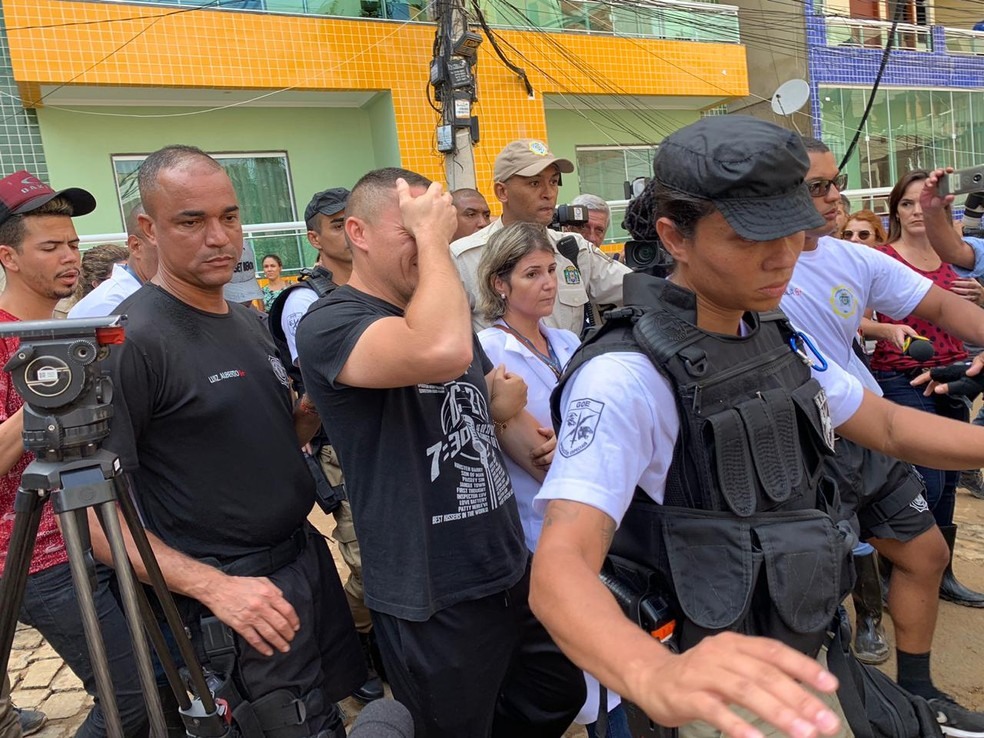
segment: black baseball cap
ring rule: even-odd
[[[21,170],[0,179],[0,224],[6,222],[11,216],[31,212],[57,197],[62,197],[71,204],[74,216],[86,215],[95,209],[97,203],[91,193],[81,188],[69,188],[56,191],[26,170]]]
[[[308,221],[318,213],[329,216],[333,215],[345,209],[350,192],[347,188],[332,188],[316,193],[312,198],[305,210],[304,217],[305,221]]]
[[[749,116],[727,115],[704,118],[673,133],[662,142],[654,160],[654,178],[673,189],[712,202],[740,237],[754,241],[767,241],[823,226],[825,221],[816,208],[804,182],[810,163],[807,151],[799,135],[767,121]]]

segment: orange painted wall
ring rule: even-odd
[[[14,75],[27,106],[38,105],[39,86],[60,84],[257,89],[257,94],[272,90],[391,90],[403,166],[443,180],[442,160],[435,155],[434,134],[437,118],[425,96],[435,26],[429,24],[321,18],[57,0],[3,0]],[[518,31],[501,31],[501,36],[530,60],[513,59],[526,69],[537,95],[530,101],[519,79],[502,65],[486,41],[481,47],[478,67],[479,103],[483,151],[496,152],[512,138],[547,136],[542,94],[745,96],[748,91],[745,49],[739,45],[632,39],[560,33],[545,35]],[[476,163],[478,182],[491,181],[491,159],[483,156]],[[577,56],[597,74],[587,75],[569,63],[563,51]],[[610,81],[602,87],[594,79]]]

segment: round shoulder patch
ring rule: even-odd
[[[267,357],[273,371],[278,380],[282,384],[286,387],[290,388],[290,381],[286,370],[279,359],[277,357],[268,355]]]

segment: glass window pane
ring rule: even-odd
[[[913,170],[931,167],[933,159],[932,110],[930,91],[922,90],[892,90],[887,92],[891,119],[893,125],[894,149],[893,153],[896,165],[896,176],[900,177]]]
[[[971,97],[977,94],[964,91],[954,91],[952,97],[954,105],[953,110],[953,124],[955,136],[955,156],[953,164],[954,168],[965,168],[975,165],[977,158],[974,145],[974,119],[971,106]]]

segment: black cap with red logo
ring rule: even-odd
[[[79,188],[72,188],[56,191],[24,169],[0,179],[0,225],[14,215],[27,213],[40,207],[56,197],[62,197],[70,203],[73,209],[73,216],[81,216],[92,212],[96,206],[96,201],[90,192]]]

